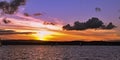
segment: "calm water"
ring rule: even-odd
[[[45,45],[47,46],[41,45],[18,45],[16,46],[10,45],[6,46],[4,46],[0,47],[0,60],[120,60],[120,46],[66,46],[68,45],[62,46],[51,46],[47,45],[49,46]]]

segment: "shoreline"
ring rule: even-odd
[[[63,42],[53,41],[47,41],[33,40],[1,40],[1,44],[4,45],[81,45],[79,46],[86,45],[92,45],[90,46],[94,45],[98,45],[102,46],[100,45],[111,46],[120,46],[120,41],[111,41],[113,42],[109,41],[93,41],[89,42],[83,41],[67,41]]]

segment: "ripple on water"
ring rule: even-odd
[[[66,46],[68,45],[60,46],[51,46],[47,45],[49,46],[35,45],[18,45],[16,46],[10,45],[6,46],[4,46],[0,47],[0,60],[120,60],[120,47],[118,46]]]

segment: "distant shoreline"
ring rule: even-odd
[[[62,42],[58,41],[60,42],[56,41],[46,41],[32,40],[1,40],[1,44],[4,45],[81,45],[79,46],[86,45],[92,45],[90,46],[95,45],[103,45],[107,46],[105,45],[112,46],[120,46],[120,41],[111,41],[113,42],[109,41],[93,41],[89,42],[83,41],[68,41]]]

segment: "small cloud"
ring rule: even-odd
[[[47,25],[55,25],[55,23],[50,22],[46,22],[46,21],[42,24]]]
[[[101,8],[97,7],[95,9],[96,12],[101,12]]]
[[[3,20],[3,22],[6,24],[11,23],[11,21],[6,19],[5,17]]]
[[[35,34],[35,32],[17,32],[13,30],[1,30],[0,28],[0,35],[5,35],[18,34]]]
[[[30,16],[30,14],[26,13],[24,13],[24,16]]]
[[[40,16],[44,14],[40,13],[34,13],[33,15],[36,16]]]

